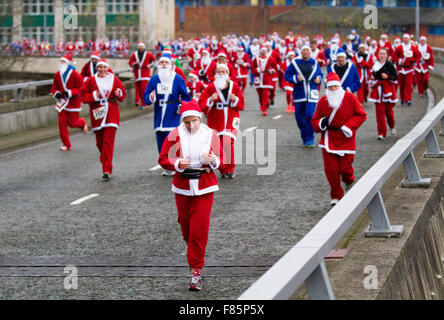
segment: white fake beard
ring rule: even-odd
[[[335,109],[339,108],[341,104],[345,94],[345,90],[341,87],[340,88],[334,91],[327,89],[326,92],[327,99],[330,106]]]
[[[58,69],[62,75],[65,73],[68,67],[69,66],[65,63],[61,63],[60,65],[59,63]]]
[[[170,71],[169,67],[160,67],[158,73],[159,78],[162,84],[163,83],[169,83],[170,81],[170,75],[171,71]]]
[[[339,45],[335,43],[331,45],[331,50],[336,51],[339,47]]]
[[[228,80],[228,75],[216,75],[215,78],[215,82],[214,80],[215,87],[221,90],[225,88],[227,80]]]
[[[207,54],[204,58],[203,56],[201,60],[204,65],[208,65],[211,61],[211,59]]]

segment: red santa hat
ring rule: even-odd
[[[423,40],[427,41],[427,39],[423,34],[419,39],[420,41]]]
[[[382,39],[382,38],[386,38],[387,39],[388,38],[387,34],[383,34],[379,37]]]
[[[207,49],[203,49],[201,53],[201,54],[206,53],[208,55],[210,55],[209,51]]]
[[[219,51],[217,55],[218,59],[221,55],[222,56],[226,58],[227,56],[225,52],[223,51]]]
[[[97,68],[99,65],[103,65],[108,67],[109,68],[110,68],[109,64],[106,59],[103,58],[99,60],[96,66]]]
[[[403,38],[411,39],[411,37],[408,33],[404,33],[403,36]]]
[[[339,77],[338,74],[334,73],[335,72],[330,72],[327,76],[327,87],[334,86],[341,86],[341,82]]]
[[[194,41],[194,43],[200,43],[200,39],[199,38],[195,38]]]
[[[260,46],[260,51],[259,49],[260,53],[262,51],[268,51],[268,49],[264,46]]]
[[[101,59],[100,54],[98,51],[94,51],[90,56],[91,59],[95,59],[99,60]]]
[[[60,60],[61,60],[67,63],[68,64],[72,64],[72,56],[68,54],[66,55],[61,56]]]
[[[185,117],[190,116],[196,116],[200,118],[202,117],[201,109],[197,103],[195,99],[191,99],[189,102],[183,101],[181,103],[180,111],[182,121]]]
[[[138,43],[137,47],[143,46],[141,47],[145,48],[145,43],[143,41],[141,41],[139,42]]]
[[[193,77],[194,78],[198,81],[199,79],[199,75],[197,70],[193,70],[189,73],[189,77]]]

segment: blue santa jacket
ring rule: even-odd
[[[327,48],[325,52],[325,56],[327,60],[327,65],[331,65],[332,63],[336,62],[336,58],[338,53],[342,52],[346,52],[342,48],[338,46],[338,49],[334,50],[330,47]]]
[[[293,95],[293,99],[294,103],[305,102],[305,101],[317,103],[319,99],[319,93],[318,86],[320,86],[313,81],[319,76],[322,81],[323,74],[319,65],[316,60],[311,58],[306,61],[299,58],[295,58],[292,62],[287,68],[284,75],[284,79],[288,82],[294,84]],[[300,68],[301,64],[311,64],[313,69],[307,81],[303,75]],[[303,79],[302,81],[298,81],[298,75],[302,75]]]
[[[179,126],[180,122],[179,105],[182,100],[189,101],[192,99],[187,90],[185,82],[181,76],[175,73],[174,74],[174,78],[172,82],[172,88],[171,93],[167,94],[161,93],[166,89],[162,87],[158,74],[154,75],[150,80],[144,92],[144,100],[146,105],[150,105],[154,103],[154,127],[155,131],[171,131],[178,126]],[[151,101],[150,94],[154,91],[156,92],[154,101]],[[166,97],[166,101],[171,103],[164,103]]]
[[[345,62],[348,64],[347,68],[341,80],[341,85],[345,91],[346,90],[347,90],[353,93],[360,89],[361,85],[361,84],[358,72],[354,64],[349,60]],[[327,73],[328,75],[331,71],[336,73],[334,70],[335,65],[336,67],[336,63],[331,64],[333,65],[327,66]]]

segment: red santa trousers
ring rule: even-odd
[[[429,72],[423,73],[421,73],[415,72],[415,79],[418,89],[418,93],[421,95],[423,95],[428,88],[429,82]]]
[[[357,92],[357,95],[358,99],[362,106],[366,100],[369,94],[369,87],[368,83],[364,82],[360,84],[362,85],[361,86],[360,88]]]
[[[393,109],[395,105],[395,103],[389,103],[385,102],[387,103],[375,103],[376,118],[378,135],[383,135],[381,136],[385,137],[387,132],[386,126],[386,122],[387,122],[390,128],[394,128],[395,124],[394,112]]]
[[[398,73],[398,78],[400,91],[400,95],[401,101],[406,101],[404,102],[410,101],[412,100],[413,84],[413,73],[411,72],[407,74]]]
[[[58,112],[58,120],[60,137],[63,145],[69,148],[71,147],[71,144],[69,136],[68,127],[75,128],[83,128],[86,123],[85,118],[79,118],[79,112],[70,112],[63,110],[60,112]]]
[[[243,93],[247,85],[247,78],[239,78],[238,77],[237,82],[242,92]]]
[[[223,161],[224,165],[222,170],[219,171],[222,173],[233,173],[235,169],[234,148],[234,140],[232,137],[224,135],[220,135],[220,141],[222,145],[222,153]]]
[[[341,199],[344,195],[344,191],[341,186],[340,180],[349,185],[353,183],[355,179],[354,174],[353,162],[354,158],[354,154],[346,154],[342,156],[332,153],[330,153],[323,149],[324,170],[331,189],[330,193],[331,199]]]
[[[144,97],[144,93],[146,88],[148,84],[148,81],[146,80],[142,80],[140,81],[136,81],[135,84],[135,103],[140,105],[141,106],[145,106]]]
[[[260,109],[262,112],[266,111],[269,106],[270,101],[269,100],[270,95],[269,91],[272,89],[266,88],[257,88],[258,98],[259,96]]]
[[[175,197],[178,214],[178,222],[181,228],[184,241],[187,243],[187,256],[188,264],[193,268],[202,268],[204,265],[204,259],[208,238],[211,212],[214,192],[209,193],[197,196],[187,196],[175,193]]]
[[[284,91],[286,92],[286,96],[287,106],[292,106],[293,104],[293,92],[289,90]]]
[[[96,138],[96,144],[98,149],[100,153],[100,161],[102,165],[102,169],[103,173],[108,172],[106,173],[112,174],[113,165],[112,164],[113,154],[115,139],[117,128],[113,127],[106,127],[99,130],[94,131]]]
[[[276,95],[276,82],[278,81],[273,81],[273,89],[270,89],[270,100],[274,100],[274,99]]]

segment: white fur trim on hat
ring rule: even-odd
[[[229,69],[227,65],[223,63],[219,63],[218,65],[217,63],[216,71],[219,67],[223,67],[227,72],[228,73],[229,73]]]
[[[61,60],[67,63],[68,64],[72,64],[70,63],[72,62],[67,59],[63,57],[61,57],[60,60]]]
[[[202,117],[202,113],[195,110],[190,110],[183,112],[181,115],[181,117],[182,121],[185,117],[190,116],[196,116],[200,118]]]
[[[107,62],[103,61],[99,61],[96,65],[97,68],[99,65],[104,65],[108,67],[109,68],[110,68],[109,64]]]
[[[337,57],[344,56],[342,57],[347,57],[346,53],[344,52],[339,52],[337,55]]]
[[[328,82],[327,83],[327,87],[334,86],[341,86],[341,82],[339,81],[330,81]]]

